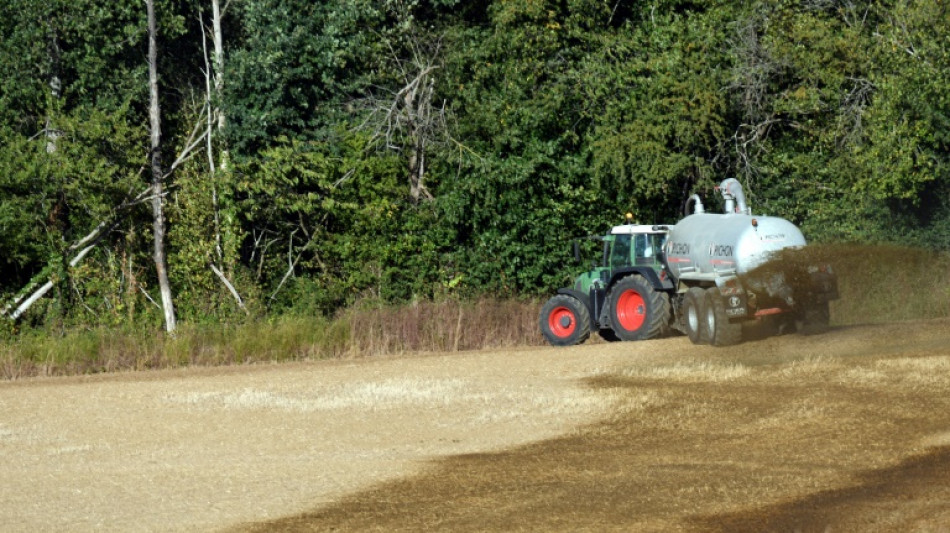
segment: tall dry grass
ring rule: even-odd
[[[415,303],[408,306],[350,310],[343,316],[350,324],[350,349],[354,354],[373,355],[425,351],[441,352],[542,344],[543,340],[538,329],[539,303],[508,300],[481,299],[467,302],[451,300],[435,303]]]
[[[346,357],[374,356],[422,351],[443,352],[541,343],[537,325],[538,302],[483,299],[471,302],[422,302],[404,306],[359,307],[347,310],[334,319],[304,316],[289,316],[237,325],[182,325],[173,338],[151,331],[118,330],[101,328],[69,332],[65,335],[52,335],[40,332],[26,333],[11,341],[0,343],[0,379],[16,379],[38,376],[53,376],[181,367],[244,364],[271,361],[306,360]]]

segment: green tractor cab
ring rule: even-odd
[[[573,287],[560,289],[543,307],[540,318],[540,327],[543,335],[552,345],[565,346],[581,343],[587,339],[591,331],[596,331],[607,340],[639,340],[657,337],[666,331],[669,313],[669,298],[666,292],[674,289],[661,257],[670,226],[624,224],[613,228],[606,236],[596,238],[603,242],[603,256],[600,266],[593,265],[592,269],[577,276]],[[579,246],[575,243],[575,258],[580,260]]]

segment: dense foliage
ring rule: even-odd
[[[541,294],[565,283],[576,267],[569,258],[569,239],[603,231],[628,210],[645,222],[675,222],[688,196],[698,192],[715,205],[713,186],[727,176],[741,179],[756,211],[790,218],[814,241],[898,242],[950,249],[950,28],[950,8],[941,1],[777,0],[736,1],[498,0],[483,3],[454,0],[235,0],[221,4],[221,57],[213,56],[212,0],[156,0],[161,51],[159,65],[167,178],[168,260],[176,305],[184,321],[217,321],[285,313],[326,314],[356,303],[482,295],[525,296]],[[147,207],[132,201],[149,186],[145,7],[138,2],[8,0],[0,6],[0,309],[8,314],[15,299],[50,279],[55,288],[24,316],[31,324],[159,324]],[[88,257],[72,266],[81,238],[106,221],[110,230]]]

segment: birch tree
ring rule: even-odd
[[[157,28],[154,5],[154,0],[146,0],[148,23],[148,44],[149,96],[150,154],[153,230],[153,255],[160,291],[166,331],[172,334],[176,328],[176,319],[172,292],[168,276],[165,246],[165,223],[163,211],[164,189],[164,176],[161,153],[161,115],[158,90],[157,60],[158,56],[157,37]]]
[[[221,173],[227,173],[229,165],[229,155],[224,138],[224,131],[226,124],[226,113],[220,104],[223,98],[224,74],[224,53],[222,23],[223,12],[219,0],[211,0],[212,10],[211,28],[205,27],[203,15],[200,16],[202,35],[202,48],[204,56],[204,70],[206,90],[206,116],[207,124],[206,147],[211,187],[214,251],[209,267],[233,296],[239,307],[247,313],[248,311],[240,295],[223,270],[227,265],[230,258],[226,256],[223,244],[223,233],[227,230],[223,227],[220,191],[221,185]],[[210,59],[207,43],[207,36],[210,32],[213,48]],[[218,144],[217,157],[215,153],[215,138]]]

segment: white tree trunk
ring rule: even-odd
[[[163,173],[161,159],[161,120],[158,90],[157,59],[157,27],[153,0],[146,0],[148,23],[149,44],[148,57],[150,101],[149,113],[151,136],[150,154],[152,178],[152,196],[154,258],[161,296],[166,332],[173,333],[177,327],[172,293],[167,271],[167,263],[164,244],[165,226],[163,211]]]
[[[217,119],[217,129],[219,134],[224,130],[226,123],[226,118],[225,114],[220,107],[220,102],[223,95],[224,75],[224,53],[221,21],[222,15],[219,4],[219,0],[212,0],[212,12],[213,40],[214,52],[213,56],[214,68],[214,82],[215,94],[218,100],[218,108],[216,109]],[[227,151],[222,148],[222,156],[220,161],[221,169],[227,170]]]
[[[207,154],[210,174],[214,230],[214,243],[216,260],[224,265],[224,254],[222,244],[222,230],[219,204],[218,181],[218,170],[227,171],[229,155],[221,138],[226,122],[225,114],[220,105],[224,81],[224,54],[221,22],[222,14],[219,0],[211,0],[212,8],[212,21],[211,32],[213,47],[213,55],[209,62],[204,25],[202,20],[202,40],[205,62],[206,104],[208,110],[207,119]],[[210,267],[232,294],[242,309],[247,311],[238,293],[222,271],[212,262]],[[218,135],[219,153],[216,166],[213,139],[215,131]]]
[[[223,258],[218,199],[217,174],[214,151],[214,116],[217,111],[214,106],[214,100],[212,90],[212,70],[208,55],[206,32],[202,15],[199,11],[199,19],[202,30],[202,45],[205,67],[204,73],[205,77],[206,93],[205,99],[207,128],[206,143],[206,155],[208,162],[212,205],[214,240],[215,261],[221,262]],[[217,77],[217,66],[215,66],[214,76]],[[215,0],[215,8],[217,3]]]
[[[245,313],[249,315],[249,312],[239,294],[231,282],[227,278],[221,270],[216,267],[212,262],[209,266],[215,275],[218,276],[221,281],[233,296],[239,306]]]
[[[62,95],[62,81],[59,75],[60,69],[60,57],[61,53],[56,32],[51,26],[49,29],[48,54],[51,66],[51,71],[49,79],[50,94],[51,98],[54,103],[59,101]],[[45,128],[47,143],[46,149],[47,153],[54,153],[57,149],[57,140],[61,134],[55,127],[52,120],[52,111],[48,109]]]
[[[150,199],[151,187],[148,187],[135,197],[115,207],[113,215],[109,218],[101,222],[90,232],[78,241],[69,246],[66,252],[70,254],[76,252],[68,264],[71,268],[77,266],[94,247],[109,233],[118,225],[120,215],[129,208],[140,204]],[[12,320],[16,320],[53,287],[53,283],[48,280],[36,290],[39,281],[32,281],[21,291],[21,295],[0,310],[0,316],[6,316]]]
[[[218,161],[220,170],[227,172],[229,166],[229,154],[222,137],[226,123],[226,116],[221,106],[223,96],[224,74],[224,56],[222,26],[221,21],[223,13],[220,8],[220,0],[211,0],[212,4],[213,51],[214,78],[215,114],[217,118],[217,132],[219,136],[219,143],[220,155]],[[221,233],[220,212],[218,202],[217,178],[212,168],[213,192],[213,201],[216,248],[219,262],[224,260],[221,242]],[[209,119],[211,109],[209,106]],[[211,131],[209,124],[209,137]]]
[[[16,320],[34,304],[38,300],[53,288],[54,285],[52,281],[48,281],[35,291],[14,310],[8,317],[12,320]],[[97,245],[93,243],[80,251],[69,263],[69,267],[74,267]]]

